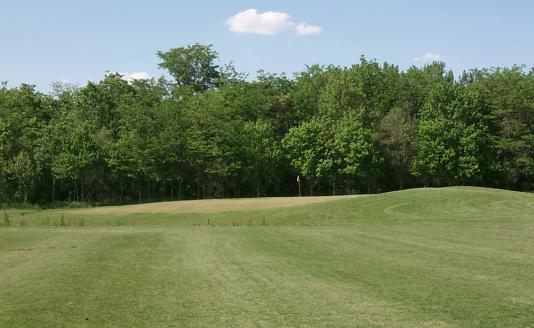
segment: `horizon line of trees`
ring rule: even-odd
[[[306,195],[379,192],[421,186],[473,185],[526,191],[534,189],[534,70],[520,66],[465,71],[458,79],[440,61],[403,71],[397,66],[364,59],[349,67],[313,65],[291,77],[260,71],[255,80],[249,80],[231,65],[217,66],[218,54],[211,46],[196,44],[157,53],[161,67],[167,70],[172,79],[162,78],[127,82],[118,74],[108,74],[103,80],[80,87],[56,83],[53,92],[45,95],[26,83],[10,89],[5,82],[0,86],[0,203],[48,203],[62,201],[110,203],[168,199],[293,195],[297,193],[296,176],[300,175]]]

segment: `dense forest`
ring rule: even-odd
[[[39,93],[31,84],[9,87],[5,81],[0,88],[0,203],[50,203],[63,201],[76,202],[113,203],[171,199],[292,195],[297,194],[296,177],[300,174],[303,194],[330,194],[378,192],[420,186],[472,185],[521,190],[534,190],[534,70],[519,65],[509,68],[473,69],[456,76],[439,62],[402,71],[397,66],[363,58],[350,67],[314,65],[292,76],[259,72],[253,81],[230,65],[219,65],[218,53],[210,46],[197,44],[156,53],[168,75],[158,79],[127,81],[119,74],[108,74],[103,80],[80,87],[57,83],[49,94]]]

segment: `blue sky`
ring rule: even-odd
[[[510,66],[516,63],[534,67],[534,1],[474,1],[440,1],[436,0],[418,1],[351,1],[347,0],[313,1],[157,1],[96,1],[55,0],[41,1],[2,1],[0,12],[0,81],[8,81],[11,87],[23,82],[36,84],[39,90],[50,91],[50,82],[64,80],[83,85],[88,80],[100,80],[107,71],[126,73],[143,72],[155,77],[164,73],[157,68],[156,51],[196,43],[213,44],[224,62],[232,61],[239,70],[253,75],[259,68],[271,72],[293,72],[303,70],[307,64],[325,64],[348,65],[359,60],[360,55],[399,65],[402,69],[436,58],[445,61],[457,76],[462,70],[477,67]]]

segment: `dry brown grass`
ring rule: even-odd
[[[324,196],[302,197],[280,197],[258,198],[226,199],[195,200],[162,202],[119,206],[111,206],[83,209],[68,211],[68,213],[84,215],[110,214],[111,215],[133,214],[144,213],[212,213],[251,210],[294,206],[322,202],[344,199],[358,196],[352,195],[344,196]]]

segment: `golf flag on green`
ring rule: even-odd
[[[300,176],[298,175],[296,179],[297,182],[300,182]]]

